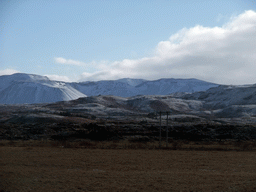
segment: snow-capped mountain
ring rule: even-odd
[[[195,100],[204,102],[204,108],[211,110],[213,114],[217,117],[226,117],[230,118],[237,117],[254,117],[256,113],[256,84],[250,85],[232,86],[222,85],[217,87],[211,88],[209,90],[202,92],[197,92],[192,94],[188,94],[181,97],[181,98],[191,100]]]
[[[10,75],[6,75],[0,76],[0,91],[1,91],[8,87],[11,83],[16,82],[43,82],[50,81],[47,76],[42,76],[30,74],[16,73],[17,74]]]
[[[125,97],[129,97],[139,95],[165,95],[178,92],[185,92],[192,93],[198,91],[204,91],[212,87],[218,86],[219,85],[195,79],[162,79],[151,81],[140,79],[134,79],[126,78],[117,80],[99,81],[93,82],[65,83],[66,82],[53,81],[44,76],[16,73],[17,74],[0,76],[0,104],[11,104],[34,103],[45,103],[72,100],[82,97],[100,95],[111,95]]]
[[[196,79],[175,79],[171,78],[173,79],[161,79],[153,81],[148,81],[140,84],[136,86],[136,90],[140,90],[140,92],[143,92],[143,95],[165,95],[178,92],[186,92],[191,93],[199,91],[204,91],[212,87],[215,87],[219,85],[203,81]]]
[[[133,86],[126,82],[118,81],[113,81],[109,80],[107,81],[90,82],[72,83],[71,86],[73,87],[84,94],[89,95],[87,96],[104,95],[111,95],[127,97],[134,95],[134,86]]]
[[[47,78],[42,76],[36,75],[17,73],[18,74],[0,76],[0,104],[12,104],[35,103],[47,103],[60,101],[64,101],[76,99],[80,97],[85,97],[87,96],[78,91],[68,84],[62,82],[52,81]]]
[[[236,105],[256,105],[256,84],[252,85],[248,85],[234,86],[223,85],[209,89],[208,90],[203,92],[199,92],[192,94],[185,95],[184,98],[187,99],[201,100],[207,103],[207,105],[214,109],[217,109],[229,106]]]
[[[118,80],[106,81],[90,82],[72,83],[71,85],[76,89],[88,96],[101,95],[112,95],[124,97],[127,97],[139,95],[167,95],[172,93],[181,92],[185,92],[192,93],[198,91],[204,91],[210,88],[218,86],[217,84],[207,82],[195,79],[162,79],[151,81],[140,79],[120,79]]]

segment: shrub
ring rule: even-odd
[[[144,144],[142,143],[137,143],[139,142],[135,143],[132,143],[128,145],[127,146],[128,149],[144,149],[148,147]]]
[[[178,150],[182,148],[182,142],[178,141],[174,141],[173,143],[172,141],[172,149],[174,150]]]
[[[92,147],[96,147],[96,144],[90,141],[81,141],[80,143],[79,141],[79,146],[82,147],[91,148]]]
[[[137,137],[133,137],[129,139],[129,142],[133,142],[146,143],[151,141],[151,139],[149,137],[145,136],[135,136]]]

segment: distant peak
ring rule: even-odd
[[[20,73],[16,73],[11,75],[6,75],[5,77],[7,76],[12,79],[16,81],[50,81],[50,79],[48,77],[44,76],[37,75],[33,74]]]
[[[116,80],[119,82],[126,83],[132,86],[136,86],[146,81],[147,80],[141,79],[137,79],[127,78],[124,78]]]

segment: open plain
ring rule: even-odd
[[[256,191],[256,154],[255,150],[249,151],[185,150],[155,149],[120,149],[114,148],[110,149],[76,148],[75,147],[67,148],[60,146],[32,146],[27,145],[21,146],[16,145],[12,146],[3,144],[0,148],[1,157],[0,162],[0,176],[1,184],[0,189],[5,192],[26,191]]]

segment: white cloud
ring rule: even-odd
[[[82,66],[86,65],[86,63],[79,61],[75,60],[67,59],[60,57],[55,57],[54,60],[56,63],[61,64],[69,65]]]
[[[11,69],[6,69],[4,70],[0,70],[0,76],[5,75],[11,75],[15,73],[19,73],[19,71]]]
[[[70,82],[72,81],[66,76],[52,75],[44,75],[46,76],[51,80],[59,81]]]
[[[187,29],[185,28],[171,36],[169,40],[159,42],[156,48],[155,53],[152,57],[144,58],[133,60],[126,59],[122,61],[118,61],[102,66],[94,73],[83,73],[81,80],[91,80],[114,79],[122,78],[126,77],[135,78],[156,79],[161,78],[196,78],[217,83],[230,84],[235,84],[256,83],[256,16],[256,12],[251,10],[230,19],[230,21],[221,27],[209,27],[197,26]]]

